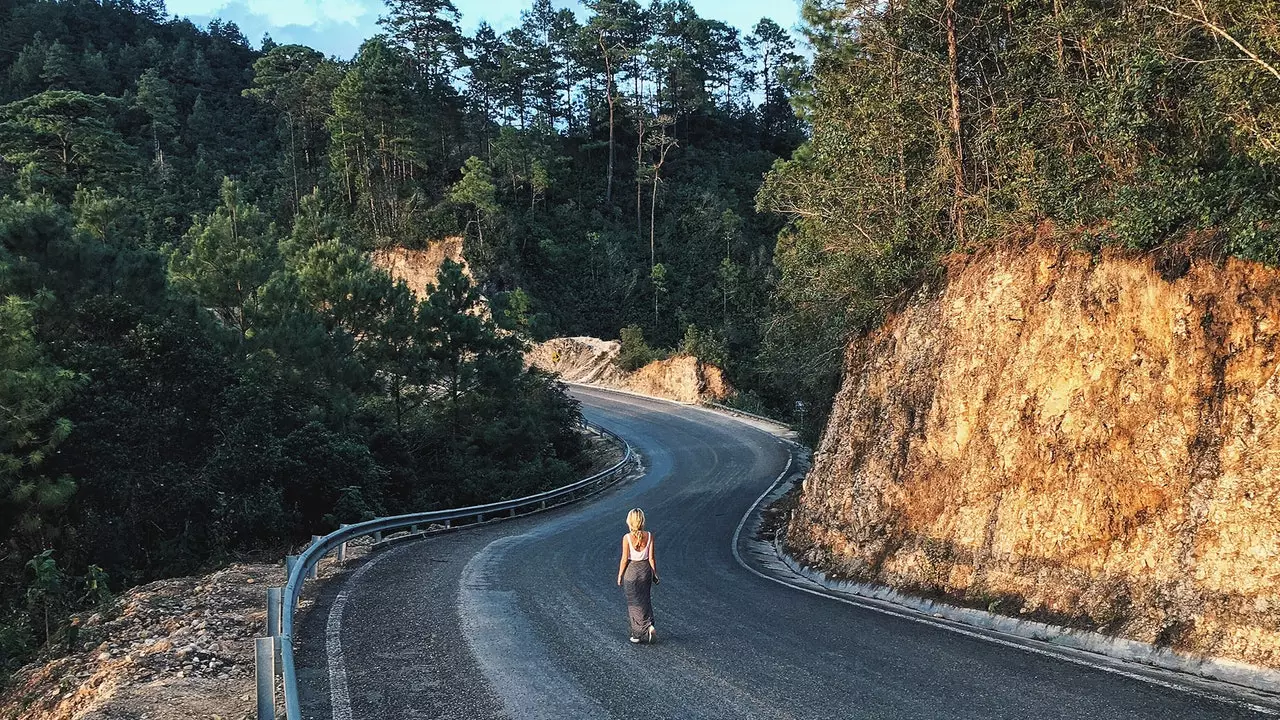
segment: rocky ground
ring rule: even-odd
[[[100,612],[80,617],[73,650],[65,654],[66,644],[48,650],[14,677],[0,696],[0,720],[250,720],[255,717],[254,640],[265,631],[266,588],[283,585],[285,578],[282,563],[237,563],[207,575],[162,580],[128,590]],[[348,556],[353,559],[367,552],[367,541],[353,543]],[[322,566],[322,578],[338,570],[332,562]],[[305,591],[300,606],[303,610],[311,604],[311,592]]]
[[[265,626],[265,588],[283,583],[283,568],[274,564],[236,564],[206,576],[159,581],[129,590],[101,612],[82,618],[72,653],[53,658],[53,650],[18,674],[0,700],[0,717],[29,720],[77,718],[129,718],[163,720],[182,718],[248,718],[254,706],[253,639]]]

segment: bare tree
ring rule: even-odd
[[[674,118],[666,115],[659,115],[655,122],[658,127],[658,135],[650,141],[650,150],[653,156],[650,168],[652,175],[651,207],[650,218],[650,244],[651,270],[656,265],[655,236],[656,202],[657,192],[660,181],[660,171],[670,150],[678,145],[677,139],[667,133],[667,129],[674,124]]]
[[[610,49],[606,44],[606,31],[601,30],[598,39],[606,69],[606,75],[605,90],[609,113],[608,167],[607,172],[606,203],[611,201],[615,156],[615,109],[616,95],[614,91],[614,73],[610,53]]]

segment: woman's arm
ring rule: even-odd
[[[653,574],[655,583],[658,582],[658,574],[656,566],[656,557],[654,540],[651,532],[649,538],[649,561]]]
[[[620,560],[617,578],[617,585],[621,586],[624,571],[625,571],[628,559],[628,550],[626,537],[624,537],[621,542],[622,548],[622,552]]]

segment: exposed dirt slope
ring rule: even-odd
[[[446,258],[462,264],[465,270],[469,271],[466,261],[462,253],[463,241],[462,237],[449,237],[439,240],[430,241],[424,249],[412,249],[400,247],[389,247],[374,251],[372,258],[374,265],[386,271],[395,279],[405,281],[413,292],[421,294],[428,283],[434,283],[439,269]]]
[[[1190,651],[1280,668],[1280,358],[1280,271],[1247,262],[1162,264],[1165,280],[1151,259],[1089,256],[1051,248],[1008,248],[952,267],[946,287],[920,297],[876,332],[848,347],[845,381],[788,530],[788,547],[801,558],[845,576],[1104,631]]]
[[[535,345],[526,356],[526,363],[560,375],[564,380],[627,390],[693,404],[705,400],[722,401],[732,393],[720,368],[689,355],[676,355],[667,359],[652,362],[632,373],[623,372],[615,363],[620,349],[619,342],[586,337],[555,338]]]
[[[254,716],[254,639],[265,625],[265,587],[284,582],[280,565],[237,565],[203,576],[159,581],[129,590],[104,611],[85,619],[72,653],[43,659],[18,673],[0,698],[0,718],[30,720],[78,720],[82,718],[174,720],[193,718],[247,719]]]

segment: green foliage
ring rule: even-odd
[[[808,0],[803,12],[817,56],[796,103],[812,126],[811,138],[787,160],[776,163],[756,198],[760,208],[790,218],[774,253],[780,275],[760,365],[776,388],[794,388],[815,410],[826,407],[838,379],[843,348],[850,336],[877,324],[884,309],[935,277],[941,254],[1034,234],[1088,247],[1112,244],[1140,250],[1189,241],[1272,263],[1280,259],[1274,219],[1279,210],[1275,108],[1280,104],[1280,36],[1274,4],[1251,2],[1022,3],[1010,5],[974,0],[879,4]],[[778,408],[786,409],[785,394],[764,389]],[[807,415],[822,423],[826,411]]]
[[[340,181],[348,207],[357,215],[361,228],[379,242],[406,241],[415,229],[418,200],[412,177],[425,169],[425,154],[419,146],[423,139],[420,117],[414,112],[415,100],[400,50],[378,37],[364,43],[349,69],[332,93],[332,113],[326,122],[331,138],[329,154],[331,170]]]
[[[468,216],[465,232],[469,235],[474,228],[477,239],[474,253],[483,257],[487,256],[484,240],[484,230],[486,226],[492,226],[494,217],[501,211],[496,199],[496,189],[493,183],[491,170],[479,157],[470,156],[462,169],[462,176],[449,192],[449,201],[466,209]]]
[[[636,370],[659,358],[658,353],[646,342],[642,328],[637,325],[630,325],[620,330],[620,349],[616,362],[621,369],[628,372]]]
[[[3,406],[25,408],[26,422],[5,424],[4,467],[0,519],[16,528],[0,558],[0,643],[6,667],[53,634],[64,615],[99,600],[106,588],[204,568],[241,552],[276,548],[330,526],[379,514],[493,500],[565,482],[579,470],[578,406],[552,378],[522,368],[523,342],[559,334],[623,335],[634,363],[657,356],[644,339],[670,348],[693,326],[685,347],[722,359],[744,382],[761,375],[754,362],[775,270],[772,245],[782,222],[753,208],[761,175],[802,139],[802,123],[788,110],[789,85],[798,73],[791,38],[768,22],[746,35],[681,3],[599,2],[581,24],[572,11],[535,0],[518,26],[501,35],[486,26],[463,38],[456,9],[445,0],[407,0],[389,5],[384,35],[368,40],[351,60],[330,59],[308,47],[267,43],[253,51],[233,23],[167,20],[159,2],[87,4],[15,0],[0,17],[0,294],[3,304]],[[368,251],[396,245],[415,248],[462,234],[468,269],[447,262],[431,286],[411,288],[372,266]],[[25,562],[48,551],[38,594],[26,596],[36,572]]]
[[[533,297],[519,287],[512,291],[502,292],[494,296],[490,303],[495,323],[500,329],[515,333],[521,338],[537,342],[546,340],[550,337],[545,331],[545,315],[535,310],[536,305]]]
[[[129,149],[113,126],[117,102],[104,96],[91,96],[78,91],[50,90],[0,107],[0,153],[7,163],[21,169],[27,194],[48,191],[65,198],[77,184],[118,182],[119,175],[126,170],[130,159]]]
[[[65,607],[67,578],[54,559],[52,550],[46,550],[27,562],[26,566],[33,578],[26,591],[26,600],[29,613],[43,617],[43,637],[46,642],[51,636],[51,619],[56,618]]]
[[[238,330],[243,339],[252,333],[252,314],[262,289],[279,265],[274,229],[258,209],[243,202],[239,185],[229,180],[223,182],[222,193],[223,204],[207,217],[194,223],[180,246],[170,252],[169,271],[176,288],[193,294],[203,305],[213,309],[224,322]]]
[[[0,525],[8,529],[0,553],[0,576],[11,582],[23,574],[21,560],[59,537],[60,520],[75,491],[75,483],[65,476],[50,477],[45,466],[50,455],[68,438],[73,423],[57,415],[80,381],[75,373],[55,366],[46,358],[34,335],[33,304],[9,295],[0,305],[0,419]],[[55,623],[62,608],[55,593],[58,577],[47,552],[26,565],[36,571],[37,583],[28,588],[24,602],[28,615],[0,625],[0,672],[33,640],[38,616],[42,642],[50,636],[51,622]],[[11,616],[19,600],[10,590],[0,591],[0,620]]]
[[[177,130],[178,122],[172,85],[154,68],[150,68],[139,77],[137,84],[137,92],[135,100],[137,107],[147,114],[149,121],[149,128],[153,139],[158,145],[161,138],[167,139]]]
[[[687,329],[678,347],[678,352],[694,356],[703,361],[723,367],[728,363],[728,351],[722,338],[713,330],[707,330],[699,329],[696,325],[690,324]]]

